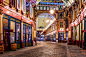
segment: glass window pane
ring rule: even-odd
[[[16,23],[16,32],[20,32],[20,24],[18,23]]]
[[[29,35],[29,41],[31,41],[31,35]]]
[[[37,6],[37,10],[39,10],[39,6]]]
[[[3,26],[4,28],[8,28],[8,20],[7,19],[3,19]]]
[[[47,10],[49,10],[49,7],[47,7]]]
[[[28,34],[26,34],[26,42],[28,42]]]
[[[23,34],[23,42],[25,42],[25,34]]]
[[[44,10],[46,10],[46,7],[44,5]]]
[[[15,33],[11,32],[10,35],[11,43],[15,43]]]
[[[28,33],[28,26],[26,26],[26,33]]]
[[[41,5],[40,10],[42,10],[42,6]]]
[[[31,28],[29,28],[29,34],[31,34]]]
[[[20,42],[20,33],[16,33],[16,42]]]
[[[11,21],[10,29],[14,31],[12,32],[15,32],[15,22]]]
[[[23,33],[25,33],[25,25],[23,25]]]

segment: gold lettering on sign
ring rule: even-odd
[[[15,19],[11,17],[11,20],[15,21]]]
[[[5,19],[6,18],[9,18],[9,16],[4,14]]]
[[[17,19],[16,22],[20,23],[19,19],[18,21]]]

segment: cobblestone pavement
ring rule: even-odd
[[[10,52],[8,52],[7,53],[5,52],[5,54],[0,54],[0,57],[86,57],[85,55],[82,54],[80,50],[82,49],[76,46],[73,45],[68,45],[64,43],[55,43],[55,42],[38,42],[38,47],[34,46],[29,48],[24,48],[24,49],[21,49],[17,51],[12,51],[12,53],[11,54],[9,54]],[[31,50],[30,48],[32,48]],[[41,46],[40,46],[41,45]],[[33,48],[34,47],[34,48]],[[20,51],[20,52],[19,51]]]

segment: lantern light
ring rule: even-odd
[[[51,9],[50,12],[52,14],[54,14],[55,11]]]

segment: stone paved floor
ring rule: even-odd
[[[48,42],[38,42],[38,45],[37,46],[22,48],[23,49],[19,49],[16,51],[8,51],[3,53],[5,54],[0,54],[0,57],[86,57],[86,55],[83,55],[81,51],[79,50],[83,50],[77,46],[71,45],[67,45],[66,43],[62,43]]]

